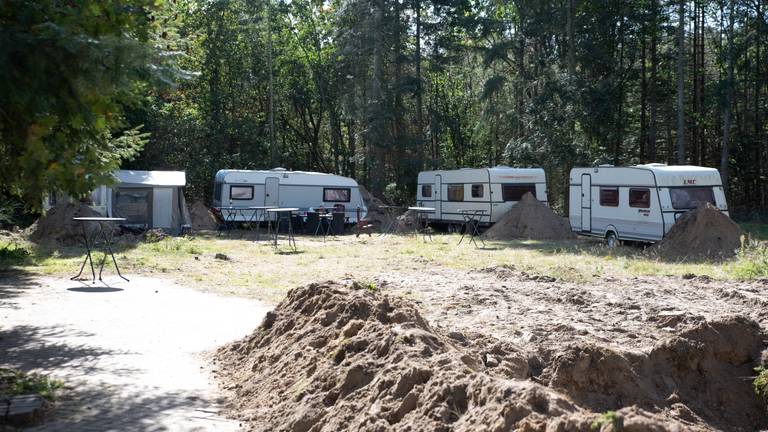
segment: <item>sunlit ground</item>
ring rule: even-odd
[[[429,242],[413,235],[363,236],[357,238],[352,235],[332,237],[297,236],[298,250],[294,252],[282,237],[277,250],[265,239],[256,243],[252,232],[237,231],[223,235],[205,233],[182,238],[170,238],[154,243],[119,244],[116,248],[116,256],[124,274],[141,274],[173,279],[183,284],[207,291],[277,301],[290,288],[310,282],[353,277],[359,280],[370,279],[383,272],[416,272],[443,267],[466,270],[505,265],[536,275],[544,275],[571,282],[586,283],[605,277],[659,276],[692,274],[703,275],[718,279],[751,279],[768,277],[768,254],[764,246],[752,246],[736,258],[723,262],[672,262],[661,260],[636,245],[610,249],[595,240],[543,241],[487,241],[485,248],[479,249],[465,241],[459,246],[459,234],[434,234]],[[29,255],[6,265],[42,275],[71,276],[78,272],[84,253],[82,248],[70,247],[53,250],[22,243],[18,247],[29,250]],[[109,261],[104,273],[115,274]],[[228,260],[214,258],[217,253],[226,254]]]

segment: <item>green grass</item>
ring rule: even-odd
[[[761,366],[754,368],[757,375],[753,383],[754,390],[757,396],[762,398],[768,404],[768,369]]]
[[[38,394],[45,399],[50,401],[55,400],[57,391],[63,387],[63,382],[44,375],[36,374],[28,374],[16,369],[0,368],[0,399],[4,397],[29,394]]]
[[[763,241],[768,241],[768,224],[764,223],[748,222],[750,223],[741,223],[739,224],[742,229],[749,234],[752,240]]]
[[[603,413],[595,420],[591,424],[590,430],[595,431],[599,431],[605,426],[613,426],[613,431],[618,431],[622,430],[623,426],[622,418],[614,411],[608,411]]]
[[[282,242],[277,251],[267,241],[255,242],[235,232],[232,236],[201,235],[181,238],[168,238],[149,243],[117,244],[115,252],[123,273],[169,278],[199,289],[278,302],[290,288],[311,282],[352,278],[367,281],[374,280],[378,274],[392,272],[411,273],[436,268],[446,268],[464,271],[504,265],[535,275],[552,277],[566,282],[587,283],[606,277],[661,276],[695,274],[723,280],[746,280],[768,277],[768,252],[765,245],[752,244],[733,259],[722,262],[673,262],[661,260],[646,253],[640,247],[626,246],[610,249],[601,242],[592,240],[544,241],[523,240],[486,242],[486,249],[477,249],[465,241],[458,246],[459,235],[434,235],[431,242],[412,236],[396,236],[356,238],[352,236],[330,237],[325,241],[313,236],[298,236],[298,250],[296,254]],[[6,261],[23,270],[45,275],[70,276],[78,270],[83,258],[82,247],[42,248],[27,244],[15,245],[26,252],[9,252]],[[227,261],[214,259],[215,253],[224,253],[231,258]],[[113,272],[109,260],[104,272]],[[95,259],[100,260],[103,255],[97,252]]]

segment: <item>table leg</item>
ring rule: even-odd
[[[463,229],[462,232],[458,245],[461,245],[466,234],[469,229],[468,223],[468,219],[467,215],[462,215],[464,221],[462,225]],[[470,237],[470,243],[471,241],[471,235]]]
[[[292,246],[295,251],[296,249],[296,245],[295,238],[292,226],[292,216],[289,212],[288,217],[288,232],[289,246],[293,245]]]
[[[81,222],[83,230],[83,235],[87,253],[85,258],[81,266],[80,272],[75,276],[70,279],[74,280],[78,278],[82,275],[86,262],[90,262],[90,266],[92,271],[93,284],[96,279],[91,252],[91,246],[87,232],[87,227],[86,229],[87,222]]]

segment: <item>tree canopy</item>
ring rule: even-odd
[[[88,189],[87,174],[105,172],[139,150],[135,127],[151,134],[136,159],[123,165],[141,169],[186,169],[192,195],[209,198],[214,172],[224,168],[258,169],[279,166],[346,174],[393,200],[404,201],[414,196],[416,174],[423,169],[496,165],[541,166],[547,169],[554,205],[563,206],[570,167],[607,163],[679,162],[718,167],[727,181],[730,202],[736,207],[765,209],[768,187],[766,43],[766,0],[513,0],[509,1],[467,0],[178,0],[151,4],[140,1],[77,3],[78,14],[57,2],[5,2],[0,54],[8,67],[2,73],[2,115],[3,185],[44,188],[54,184],[75,192]],[[196,73],[171,77],[156,54],[161,51],[178,53],[174,67]],[[157,68],[175,85],[162,87],[148,75]]]

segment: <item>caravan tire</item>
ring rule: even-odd
[[[606,235],[606,245],[610,248],[614,248],[618,246],[620,246],[620,242],[615,232],[611,231]]]

